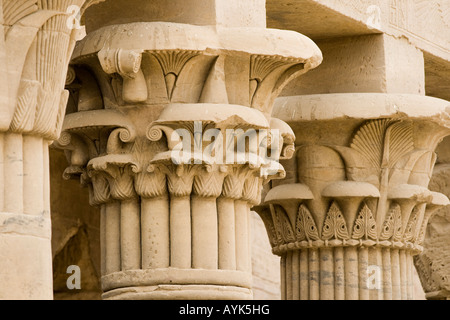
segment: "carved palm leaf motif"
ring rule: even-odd
[[[384,135],[388,126],[388,120],[383,119],[369,122],[360,128],[360,129],[355,136],[351,145],[351,148],[359,151],[374,168],[380,168],[382,156],[384,141]]]
[[[16,109],[11,123],[10,128],[13,132],[19,132],[28,131],[32,129],[34,124],[37,102],[38,103],[37,97],[38,95],[38,91],[40,87],[40,83],[36,81],[25,80],[21,82]]]
[[[257,201],[257,199],[260,199],[261,191],[262,188],[259,177],[250,177],[252,176],[248,177],[244,184],[243,191],[243,199],[250,201]]]
[[[351,148],[358,151],[372,166],[381,172],[381,168],[392,168],[399,159],[408,153],[414,150],[414,146],[412,128],[412,123],[408,121],[393,121],[389,119],[381,119],[368,122],[362,126],[356,134],[351,144]]]
[[[70,32],[68,32],[66,15],[57,14],[50,17],[42,26],[36,37],[36,49],[35,53],[36,59],[35,68],[36,76],[36,80],[42,84],[38,99],[35,124],[35,131],[43,134],[52,130],[57,120],[58,114],[55,110],[59,105],[62,95],[62,91],[65,81],[65,74],[70,36]],[[70,5],[81,5],[84,1],[65,0],[61,1],[39,0],[36,3],[39,10],[52,12],[66,12]],[[59,70],[60,74],[55,74],[55,70]]]
[[[283,244],[289,243],[295,241],[294,234],[288,218],[282,207],[278,205],[271,205],[272,220],[274,221],[275,228],[277,236],[277,244]]]
[[[110,186],[111,195],[116,199],[121,200],[125,200],[134,197],[135,193],[133,177],[131,173],[131,164],[121,163],[112,163],[108,164],[104,171],[108,174],[107,178],[109,182]]]
[[[169,100],[171,99],[173,94],[177,79],[186,64],[193,58],[199,55],[200,53],[196,51],[190,51],[175,50],[171,51],[158,51],[153,53],[154,56],[158,61],[162,68],[166,83],[168,96]]]
[[[413,129],[412,122],[408,121],[401,121],[393,124],[388,128],[387,135],[385,143],[389,149],[385,151],[384,156],[386,159],[388,167],[391,168],[404,156],[414,150]],[[389,152],[387,157],[386,152]]]
[[[395,241],[400,241],[402,236],[402,225],[401,212],[401,208],[399,204],[395,203],[390,207],[388,217],[385,222],[383,228],[380,238],[380,240],[388,240],[392,239]]]
[[[268,235],[269,241],[272,247],[282,244],[277,242],[277,235],[273,221],[272,217],[270,213],[270,209],[265,208],[258,212],[266,228]]]
[[[322,235],[323,240],[330,240],[333,238],[337,239],[348,240],[350,237],[347,229],[346,222],[340,209],[336,202],[333,202],[327,214],[324,224],[323,228]]]
[[[276,205],[270,205],[270,210],[275,231],[276,239],[276,241],[278,245],[282,245],[284,242],[283,237],[282,239],[281,223],[279,218],[276,212]]]
[[[12,26],[23,18],[39,10],[37,4],[38,0],[3,0],[3,9],[4,21],[5,25]]]
[[[179,196],[182,197],[187,195],[191,193],[192,189],[193,182],[194,176],[187,173],[186,175],[178,176],[173,174],[169,174],[168,177],[168,185],[170,193],[175,196]]]
[[[60,1],[42,0],[2,0],[3,22],[6,26],[6,49],[9,62],[8,67],[15,72],[9,79],[12,92],[19,91],[16,102],[11,105],[15,108],[13,125],[14,130],[31,131],[53,137],[60,113],[61,99],[68,96],[61,92],[65,82],[64,76],[66,68],[70,35],[66,23],[67,17],[59,12],[65,13],[69,5],[74,4],[80,5],[85,1],[65,0]],[[26,88],[21,87],[25,81],[37,81],[41,86],[37,93],[33,87],[32,93]],[[22,78],[21,68],[32,71]],[[31,32],[21,32],[28,27]],[[32,47],[32,43],[36,44]],[[37,103],[33,102],[37,99]]]
[[[281,231],[281,236],[284,243],[290,243],[295,242],[295,238],[290,221],[283,209],[279,206],[274,206],[274,212],[277,223],[280,227],[279,228],[280,233]]]
[[[296,237],[298,241],[314,241],[320,239],[318,229],[312,216],[310,212],[306,206],[302,204],[299,209],[296,222]]]
[[[294,65],[296,61],[290,61],[289,59],[277,58],[260,55],[251,55],[250,72],[250,88],[249,92],[251,105],[253,105],[253,101],[259,89],[263,84],[266,79],[276,71],[284,70],[290,66]]]
[[[255,55],[251,57],[251,61],[250,80],[256,80],[258,84],[263,81],[267,76],[275,70],[287,64],[286,61],[274,59],[270,57],[259,56]]]
[[[381,119],[368,122],[359,129],[354,138],[351,147],[362,155],[366,160],[378,173],[378,179],[380,194],[379,203],[384,203],[387,199],[390,178],[392,173],[392,170],[400,159],[408,155],[408,153],[411,158],[411,154],[414,149],[413,130],[413,126],[412,121],[408,121],[385,119]],[[377,208],[376,216],[380,223],[385,220],[386,210],[385,206],[381,205]]]
[[[419,206],[415,206],[417,207],[414,207],[413,211],[407,225],[404,236],[404,240],[407,241],[411,241],[415,235],[416,234],[418,218],[421,213],[420,211],[421,211]]]
[[[143,139],[139,138],[137,138],[132,145],[131,150],[132,153],[134,158],[138,164],[142,167],[143,167],[151,160],[153,156],[151,148],[152,144],[147,144]]]
[[[358,240],[364,237],[367,241],[370,237],[370,239],[375,240],[377,239],[376,226],[376,222],[369,207],[365,203],[357,218],[353,230],[352,238]]]
[[[425,214],[425,216],[420,226],[417,226],[420,228],[418,234],[417,240],[417,244],[422,245],[425,239],[428,223],[430,219],[433,215],[432,211],[426,211]]]
[[[107,178],[105,173],[99,173],[91,176],[92,186],[90,184],[90,201],[91,205],[97,205],[109,202],[110,194],[110,185]]]
[[[60,101],[59,108],[58,112],[56,116],[56,125],[53,131],[53,135],[50,140],[54,140],[58,138],[60,135],[62,131],[66,110],[68,104],[68,100],[70,95],[69,91],[63,89]]]
[[[158,168],[152,165],[150,165],[146,170],[142,170],[142,172],[137,173],[135,179],[134,183],[136,191],[139,195],[145,198],[155,198],[166,194],[167,190],[167,182],[166,175]]]
[[[223,192],[222,192],[225,197],[234,199],[238,199],[242,197],[244,185],[248,174],[248,171],[242,168],[233,167],[229,175],[225,177],[223,185]]]
[[[195,193],[204,197],[217,197],[222,193],[222,189],[224,176],[218,173],[208,173],[202,172],[194,178],[194,189]]]

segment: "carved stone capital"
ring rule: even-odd
[[[78,5],[82,11],[89,6],[100,1],[66,1],[62,2],[22,0],[4,0],[0,5],[2,15],[1,19],[0,32],[2,36],[0,50],[1,73],[4,77],[0,86],[0,101],[1,105],[0,131],[34,135],[43,137],[49,140],[53,140],[59,137],[66,108],[69,92],[64,90],[68,63],[74,47],[78,30],[69,27],[67,22],[70,18],[68,12],[69,6]]]
[[[323,60],[320,51],[312,41],[296,33],[264,29],[240,28],[231,30],[174,23],[150,22],[108,26],[94,31],[78,44],[71,62],[72,72],[67,83],[71,94],[62,138],[53,145],[65,150],[70,165],[65,175],[79,177],[91,189],[91,204],[101,206],[104,221],[105,249],[103,275],[105,298],[110,299],[132,296],[141,290],[146,298],[161,297],[147,290],[151,282],[163,287],[175,283],[180,286],[178,291],[167,296],[179,297],[193,284],[198,284],[201,298],[224,288],[224,271],[236,280],[225,284],[227,292],[218,296],[250,298],[251,259],[249,247],[249,218],[251,206],[260,204],[262,185],[285,176],[285,171],[278,159],[291,158],[295,135],[285,122],[271,118],[273,100],[290,80],[317,66]],[[160,277],[168,269],[172,278]],[[153,274],[157,277],[151,281],[147,277]],[[200,270],[208,270],[202,276]]]
[[[177,103],[217,103],[247,106],[261,111],[269,118],[274,99],[288,82],[320,64],[322,60],[321,52],[313,42],[300,34],[278,30],[245,28],[229,30],[225,28],[213,29],[206,27],[174,23],[150,22],[110,26],[103,28],[92,33],[77,46],[72,64],[75,68],[89,66],[100,80],[113,80],[100,84],[107,108],[117,107],[134,103],[158,104]],[[151,41],[142,41],[143,37]]]
[[[450,203],[445,195],[427,190],[436,158],[434,151],[440,141],[450,134],[449,117],[446,101],[421,96],[376,94],[331,94],[323,95],[280,98],[274,111],[275,116],[285,121],[295,130],[297,151],[291,166],[295,167],[295,177],[288,182],[276,182],[265,198],[265,206],[258,209],[266,225],[273,251],[284,259],[299,259],[297,254],[310,253],[310,259],[314,259],[314,250],[319,250],[324,259],[337,259],[347,251],[359,252],[359,280],[367,278],[367,270],[361,270],[361,264],[379,266],[384,285],[375,290],[370,290],[364,282],[359,283],[359,298],[385,299],[398,298],[406,299],[411,297],[410,276],[413,256],[421,252],[426,228],[429,219],[436,210]],[[317,296],[312,293],[307,298],[352,299],[351,267],[334,260],[330,265],[321,262],[318,271],[331,271],[333,280],[331,287],[321,289]],[[398,252],[405,257],[399,262],[391,261]],[[347,282],[335,282],[340,275],[349,278]],[[284,291],[285,297],[293,299],[293,292]],[[402,268],[399,283],[396,268]],[[337,294],[331,293],[333,286]],[[391,256],[387,261],[388,251]]]

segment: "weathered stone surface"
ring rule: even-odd
[[[107,2],[90,10],[100,20],[86,20],[92,31],[76,47],[71,64],[73,75],[68,85],[71,95],[70,112],[65,118],[62,137],[53,145],[67,152],[69,166],[64,173],[66,178],[75,178],[90,189],[90,204],[100,207],[101,274],[103,299],[202,299],[209,298],[248,299],[252,297],[251,267],[250,208],[260,202],[262,185],[270,180],[284,177],[284,169],[278,164],[278,158],[291,158],[294,138],[292,130],[283,122],[271,118],[273,102],[288,82],[319,65],[322,60],[322,53],[311,40],[297,33],[266,29],[258,17],[265,12],[263,1],[209,1],[203,8],[207,14],[201,15],[189,9],[162,22],[167,11],[166,2],[115,2],[123,6],[140,5],[142,12],[136,15],[123,14]],[[193,2],[176,2],[184,8]],[[115,12],[106,21],[102,15]],[[267,157],[269,148],[274,159]],[[187,18],[192,24],[182,23]],[[251,142],[245,146],[247,137]]]
[[[52,232],[53,277],[55,300],[88,300],[101,298],[100,273],[100,213],[98,209],[89,205],[89,194],[87,189],[81,189],[78,182],[73,180],[66,181],[61,178],[67,166],[67,160],[63,152],[52,149],[50,154]],[[67,268],[72,265],[79,266],[81,271],[81,290],[69,290],[66,282],[71,274],[67,274]]]
[[[450,134],[448,103],[442,100],[417,95],[353,94],[330,94],[281,98],[277,100],[274,115],[288,123],[296,134],[296,179],[287,184],[282,181],[272,185],[273,189],[268,192],[263,206],[257,208],[266,226],[273,252],[281,257],[281,290],[283,300],[384,300],[414,299],[414,284],[413,257],[421,253],[428,221],[436,210],[450,203],[445,195],[427,190],[436,158],[434,151],[441,140]]]
[[[264,225],[260,217],[254,212],[252,212],[252,228],[251,232],[252,236],[252,245],[251,249],[252,253],[252,266],[253,284],[252,288],[253,292],[253,298],[256,300],[280,300],[281,296],[280,291],[280,258],[271,254],[271,248]]]
[[[424,252],[415,258],[415,264],[428,300],[429,299],[446,299],[450,298],[450,279],[449,275],[450,261],[450,255],[447,244],[450,239],[450,215],[448,207],[437,212],[435,216],[431,219],[427,228],[427,234],[424,244]],[[448,178],[450,171],[450,166],[444,163],[436,166],[430,185],[430,189],[449,195],[450,193]]]
[[[446,33],[437,31],[448,30],[449,26],[450,4],[444,0],[360,0],[349,1],[331,0],[306,0],[302,1],[288,0],[267,0],[268,23],[269,27],[293,30],[300,32],[314,39],[348,36],[381,32],[398,37],[403,36],[407,37],[411,43],[422,50],[449,61],[450,57],[448,50],[450,43]]]
[[[399,299],[424,298],[411,260],[424,249],[416,262],[428,299],[443,299],[449,296],[447,273],[447,218],[441,210],[427,227],[427,222],[439,208],[448,204],[447,180],[450,157],[447,138],[434,150],[449,129],[450,71],[450,3],[446,0],[79,0],[0,0],[0,223],[0,298],[29,299],[52,299],[65,299],[277,299],[281,296],[288,299]],[[81,267],[82,291],[69,291],[65,282],[69,264]],[[251,213],[252,207],[260,213],[268,233],[261,232],[261,221]],[[64,155],[47,148],[55,140],[54,146],[64,150]],[[373,290],[381,267],[382,285]],[[427,189],[436,159],[435,176]],[[59,181],[59,175],[79,181]],[[271,256],[269,245],[282,259]],[[375,270],[375,279],[369,278],[369,270]]]
[[[291,0],[267,0],[268,27],[292,30],[302,33],[320,43],[325,39],[377,34],[381,33],[402,41],[424,52],[425,61],[426,89],[427,95],[443,99],[450,100],[450,53],[449,48],[450,18],[450,3],[445,0],[362,0],[343,1],[337,0],[305,0],[301,1]],[[404,63],[403,59],[394,59],[395,63]],[[324,77],[320,80],[326,80],[330,77]],[[329,42],[340,41],[336,39]]]
[[[326,58],[319,67],[300,78],[289,84],[282,94],[284,96],[293,96],[303,94],[349,93],[366,93],[370,92],[389,93],[425,94],[425,78],[423,53],[404,38],[397,39],[385,34],[378,34],[316,41]]]
[[[136,22],[172,22],[196,25],[206,25],[222,27],[251,27],[266,28],[266,23],[265,0],[249,0],[245,1],[235,0],[173,0],[169,2],[162,0],[155,0],[151,1],[141,0],[108,0],[87,10],[85,17],[88,33],[101,27]]]
[[[82,11],[97,0],[42,1],[26,0],[2,0],[0,6],[0,196],[0,299],[52,299],[53,295],[52,285],[50,208],[49,169],[48,147],[51,141],[59,137],[69,94],[64,88],[68,65],[78,31],[67,26],[66,22],[69,17],[68,6],[75,5]]]

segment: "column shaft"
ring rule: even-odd
[[[219,250],[219,269],[226,270],[236,270],[236,242],[235,209],[234,199],[224,198],[222,197],[217,200],[218,214],[218,226],[219,244],[218,242]]]
[[[141,221],[142,235],[142,265],[143,269],[162,268],[168,268],[170,265],[170,234],[169,230],[170,226],[169,217],[169,203],[167,195],[166,197],[151,199],[142,199],[141,207],[142,213]]]
[[[5,204],[4,211],[12,213],[23,213],[23,206],[24,200],[23,195],[24,191],[23,186],[23,177],[24,173],[23,168],[23,137],[21,134],[7,133],[4,140],[4,150],[5,156],[4,160]]]
[[[385,256],[399,254],[389,249],[374,248],[334,247],[336,248],[312,249],[305,249],[289,251],[281,258],[281,277],[283,299],[289,300],[391,300],[396,297],[392,290],[395,279],[395,273],[383,271],[392,269],[390,258],[379,260],[379,264],[371,264],[372,259],[377,259],[382,251]],[[405,299],[412,299],[413,278],[407,272],[408,280],[399,285],[399,299],[403,299],[400,292],[405,291]],[[411,254],[403,249],[399,256],[405,255],[411,259]],[[363,273],[362,278],[357,275]],[[344,285],[344,278],[347,280]],[[382,273],[377,274],[378,270]]]
[[[43,143],[43,139],[39,137],[27,136],[23,136],[23,181],[24,213],[34,215],[43,215],[44,211],[44,162]]]
[[[249,255],[248,227],[249,219],[248,205],[246,201],[237,200],[235,203],[235,219],[236,225],[235,229],[236,233],[236,266],[237,270],[243,271],[247,271],[249,267],[249,262],[251,258]]]
[[[178,268],[190,268],[192,263],[191,257],[192,249],[191,216],[190,197],[185,197],[181,198],[175,197],[171,197],[170,208],[170,237],[171,259],[171,267]]]
[[[110,274],[112,273],[121,271],[121,246],[120,239],[121,229],[120,223],[121,215],[120,202],[113,202],[105,205],[105,212],[106,210],[105,219],[105,252],[106,256],[105,260],[106,268],[106,274]]]
[[[0,139],[0,270],[4,270],[0,274],[0,299],[33,299],[52,299],[53,295],[52,264],[51,245],[51,224],[49,214],[49,166],[48,143],[41,138],[17,133],[2,133]]]
[[[210,269],[214,270],[218,268],[218,228],[216,198],[205,198],[197,196],[192,197],[192,247],[193,267],[200,269]]]
[[[131,270],[137,270],[141,268],[141,245],[140,236],[141,232],[140,227],[140,205],[137,199],[127,200],[121,202],[120,215],[120,239],[121,257],[122,271]]]

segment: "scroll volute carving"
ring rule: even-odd
[[[279,135],[278,139],[276,141],[279,145],[280,160],[287,160],[291,159],[294,155],[296,150],[295,147],[295,134],[291,128],[285,122],[281,120],[276,118],[271,118],[270,128],[273,132],[278,131]]]
[[[73,135],[68,132],[63,132],[58,140],[54,142],[52,146],[55,148],[64,150],[69,166],[70,167],[66,168],[63,174],[64,179],[68,180],[75,176],[79,176],[85,173],[85,168],[90,158],[88,157],[90,156],[88,147],[83,139],[82,139],[76,135]]]
[[[122,113],[114,110],[92,110],[82,112],[87,117],[79,117],[78,113],[70,114],[66,116],[61,137],[53,143],[53,147],[64,150],[68,159],[69,167],[66,171],[65,178],[78,177],[84,173],[83,179],[88,179],[87,172],[89,162],[93,159],[103,159],[109,156],[115,159],[104,159],[108,162],[123,162],[122,158],[116,160],[114,157],[128,154],[132,152],[132,144],[135,140],[137,135],[133,125],[130,122]]]
[[[131,50],[117,49],[113,50],[105,49],[98,52],[98,57],[103,70],[108,74],[117,74],[121,76],[123,81],[122,86],[121,99],[126,103],[136,103],[145,102],[148,98],[147,84],[143,73],[141,69],[142,55],[142,50]]]

